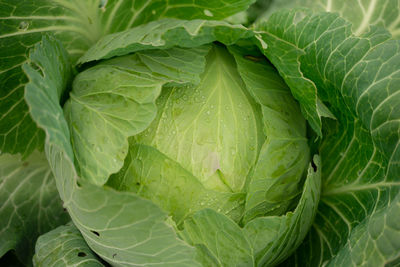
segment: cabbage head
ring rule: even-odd
[[[197,227],[213,228],[217,231],[227,231],[227,235],[236,235],[238,231],[256,218],[283,215],[296,207],[302,192],[310,158],[306,135],[306,121],[301,114],[299,104],[293,97],[288,87],[272,65],[251,43],[244,47],[216,42],[192,48],[174,47],[162,50],[146,50],[106,60],[79,73],[74,79],[69,99],[63,108],[72,136],[72,146],[80,174],[94,184],[104,184],[121,192],[130,192],[150,201],[166,212],[178,235],[189,244],[196,246],[207,246],[211,239],[205,243],[192,235],[204,235]],[[254,261],[250,255],[239,255],[238,259],[230,260],[223,258],[224,264],[245,261]],[[201,251],[200,262],[212,260]],[[219,223],[228,223],[233,229],[221,229]],[[239,242],[244,242],[248,237],[243,233]],[[204,238],[213,238],[207,234]],[[220,241],[223,247],[226,241]]]
[[[127,111],[123,116],[132,121],[127,130],[134,132],[129,138],[129,147],[115,153],[120,162],[114,164],[117,170],[124,159],[123,168],[111,176],[107,184],[121,191],[129,191],[150,200],[168,212],[178,226],[200,210],[208,208],[228,217],[237,223],[244,223],[257,216],[278,215],[284,214],[301,193],[309,157],[306,135],[306,125],[298,104],[292,96],[289,89],[271,64],[261,57],[255,62],[243,56],[232,47],[228,48],[221,44],[211,44],[196,48],[179,49],[175,48],[159,51],[153,51],[118,57],[101,63],[81,73],[75,78],[71,98],[65,108],[72,132],[76,137],[74,149],[81,173],[95,182],[101,172],[96,164],[90,165],[88,150],[81,142],[88,142],[86,138],[82,140],[79,135],[94,137],[91,141],[97,147],[91,152],[96,154],[97,161],[103,160],[105,165],[113,160],[107,152],[105,157],[95,149],[110,151],[112,135],[102,141],[97,127],[77,128],[83,114],[93,114],[84,103],[97,100],[107,94],[107,105],[119,106]],[[163,61],[180,74],[197,68],[198,76],[194,82],[174,80],[168,81],[161,87],[147,88],[139,85],[141,81],[137,72],[144,72],[143,67],[145,60]],[[150,82],[158,82],[165,74],[162,69],[156,69],[148,72]],[[132,109],[150,98],[149,107],[143,111],[149,113],[146,117]],[[247,66],[263,70],[263,76],[256,84],[249,78],[260,75],[259,71],[245,70]],[[199,62],[197,66],[180,66],[180,61],[188,62],[196,55]],[[107,166],[105,179],[111,174]]]
[[[39,266],[145,266],[190,267],[351,266],[395,266],[400,260],[400,111],[400,44],[397,39],[399,16],[387,10],[400,10],[394,5],[379,9],[378,2],[366,9],[377,22],[356,19],[348,15],[355,6],[334,0],[330,1],[329,11],[342,7],[335,13],[303,8],[283,9],[274,1],[249,7],[251,0],[202,1],[54,0],[27,1],[1,0],[0,45],[0,182],[0,265],[21,264]],[[291,1],[311,5],[309,0]]]

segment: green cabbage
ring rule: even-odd
[[[400,24],[398,0],[367,1],[319,0],[262,1],[242,0],[209,1],[165,0],[2,0],[0,4],[0,249],[0,266],[76,266],[84,265],[193,267],[208,266],[397,266],[400,258],[400,140],[400,44],[398,40]]]

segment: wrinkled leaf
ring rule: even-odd
[[[0,258],[9,250],[15,250],[17,256],[25,265],[30,265],[34,250],[35,243],[38,236],[69,220],[68,214],[63,210],[62,203],[59,197],[55,183],[54,177],[48,164],[44,154],[37,151],[23,161],[20,156],[4,154],[0,156]]]
[[[34,266],[48,266],[52,265],[61,266],[91,266],[96,267],[104,266],[99,260],[97,256],[90,250],[78,229],[71,223],[64,226],[61,226],[39,237],[39,238],[36,244],[36,252],[33,259]]]
[[[251,38],[254,34],[243,26],[239,25],[231,25],[225,22],[221,21],[190,20],[192,21],[172,19],[165,19],[159,21],[151,22],[126,31],[106,36],[100,40],[80,58],[78,62],[82,64],[88,62],[95,60],[106,59],[111,57],[124,55],[142,50],[151,49],[163,49],[170,48],[174,46],[187,47],[195,47],[215,41],[218,41],[228,45],[234,43],[242,38]]]
[[[254,0],[204,1],[197,1],[176,0],[172,1],[156,0],[84,0],[17,0],[2,0],[0,4],[0,94],[0,150],[9,153],[21,153],[26,157],[36,148],[42,149],[44,141],[44,134],[31,119],[27,106],[23,98],[25,86],[28,80],[21,67],[29,58],[28,52],[33,45],[41,40],[41,36],[46,33],[53,33],[62,43],[70,55],[72,63],[101,37],[107,34],[121,31],[152,21],[166,17],[185,19],[222,19],[247,8]]]
[[[288,262],[293,264],[318,266],[339,253],[346,244],[349,237],[360,222],[389,205],[398,192],[400,185],[398,173],[400,173],[400,116],[399,110],[400,97],[398,84],[400,79],[400,41],[390,40],[390,34],[383,30],[375,27],[369,32],[358,37],[352,35],[351,24],[334,14],[324,13],[311,14],[300,10],[277,12],[258,29],[268,31],[260,35],[271,50],[279,43],[286,43],[284,47],[298,51],[302,51],[302,55],[293,54],[289,62],[297,63],[297,70],[307,79],[317,85],[319,95],[321,100],[329,104],[329,108],[337,120],[324,120],[323,137],[320,145],[321,157],[323,163],[322,176],[322,195],[316,218],[310,233],[295,255]]]
[[[177,237],[173,228],[167,221],[167,215],[154,204],[131,193],[118,192],[112,189],[104,187],[98,187],[79,180],[73,162],[72,146],[69,142],[70,134],[55,92],[63,90],[61,82],[53,84],[57,87],[51,87],[53,79],[62,80],[64,76],[57,76],[53,68],[45,68],[46,74],[43,78],[37,70],[27,67],[26,71],[32,79],[27,88],[26,100],[32,111],[32,117],[47,133],[45,151],[56,180],[59,193],[74,223],[80,231],[91,249],[102,258],[111,264],[128,265],[134,266],[146,263],[159,264],[165,266],[200,266],[194,259],[194,248],[189,246]],[[47,59],[49,64],[57,64],[63,68],[68,68],[68,63],[59,59],[64,53],[61,44],[52,38],[44,37],[42,42],[36,46],[32,53],[32,58],[39,60]],[[49,58],[45,55],[53,52],[58,55]],[[127,235],[133,238],[126,239]]]
[[[204,70],[205,56],[210,47],[203,46],[192,51],[176,48],[163,51],[153,51],[153,53],[141,52],[134,55],[118,58],[104,62],[79,74],[75,79],[69,101],[65,104],[64,111],[71,131],[73,148],[81,176],[92,183],[101,185],[105,183],[110,175],[118,171],[122,166],[128,151],[128,137],[138,134],[147,128],[156,116],[157,110],[155,102],[164,84],[173,82],[178,83],[193,83],[199,80],[199,74]],[[185,70],[181,72],[182,65]]]

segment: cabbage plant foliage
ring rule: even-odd
[[[49,266],[258,266],[397,266],[400,262],[400,97],[400,7],[399,0],[365,1],[280,1],[228,0],[224,1],[150,0],[1,0],[0,5],[0,229],[0,265]],[[361,16],[350,16],[358,8]]]

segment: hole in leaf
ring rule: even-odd
[[[44,73],[42,69],[38,64],[34,62],[30,62],[29,64],[32,69],[36,71],[41,75],[39,76],[45,77]]]
[[[19,31],[20,30],[26,31],[29,27],[29,22],[23,21],[21,21],[18,27]]]
[[[78,180],[76,183],[79,188],[81,187],[81,184]]]
[[[118,255],[116,254],[115,252],[112,256],[114,258],[116,258],[114,257]]]
[[[245,55],[244,58],[248,60],[256,62],[263,61],[263,59],[264,58],[255,56],[249,55]]]
[[[311,165],[315,173],[317,171],[317,167],[313,160],[311,161]]]
[[[101,236],[100,235],[97,231],[92,231],[94,230],[90,231],[97,236]]]
[[[87,256],[87,254],[83,252],[79,252],[78,255],[78,257],[83,257]]]

